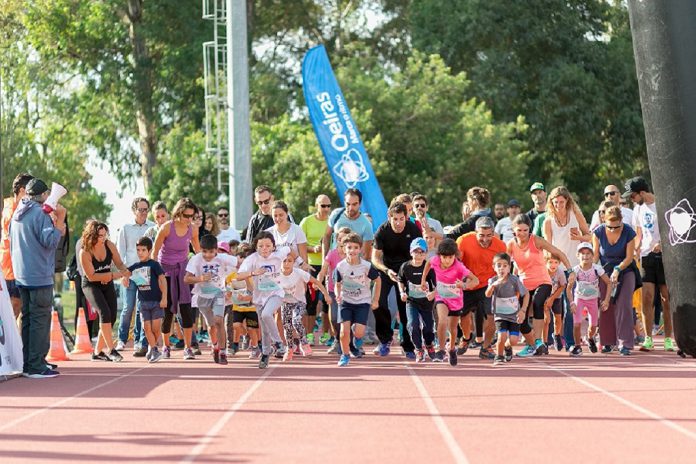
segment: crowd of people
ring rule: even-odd
[[[637,342],[641,351],[653,350],[656,292],[664,321],[664,350],[675,350],[654,196],[646,180],[638,176],[625,182],[625,193],[609,184],[589,225],[568,189],[559,185],[548,193],[543,183],[534,181],[529,190],[534,207],[524,214],[517,199],[493,205],[487,188],[471,187],[462,206],[462,223],[446,227],[432,217],[426,194],[400,194],[391,201],[386,222],[373,226],[372,218],[361,210],[362,192],[351,187],[336,208],[327,194],[317,195],[313,213],[296,222],[285,202],[276,199],[270,186],[258,186],[253,193],[257,209],[241,234],[230,225],[229,209],[220,207],[211,215],[189,198],[182,198],[172,207],[140,197],[132,200],[132,218],[111,237],[107,223],[89,219],[80,234],[69,278],[76,282],[78,311],[82,311],[95,338],[93,361],[119,362],[131,336],[134,342],[133,355],[151,363],[174,357],[173,350],[182,349],[184,361],[203,355],[200,344],[207,340],[213,362],[224,365],[234,356],[258,357],[260,369],[268,366],[272,356],[290,363],[294,356],[310,356],[320,345],[339,356],[337,364],[342,367],[365,355],[365,344],[375,343],[374,356],[390,356],[394,339],[399,341],[402,355],[414,362],[447,362],[454,367],[469,348],[479,349],[478,357],[499,366],[518,358],[547,355],[550,348],[580,357],[584,347],[592,353],[631,355]],[[22,173],[13,180],[13,196],[5,200],[3,212],[2,268],[23,339],[24,376],[32,378],[57,377],[57,366],[47,362],[56,248],[65,231],[66,209],[60,206],[49,212],[42,207],[50,191],[45,182]]]

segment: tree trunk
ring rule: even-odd
[[[153,74],[152,63],[142,30],[143,10],[143,0],[127,0],[128,8],[124,19],[129,29],[129,37],[133,50],[132,62],[133,66],[133,83],[135,96],[136,114],[141,155],[140,154],[141,173],[146,191],[152,183],[153,170],[157,160],[157,120],[153,102]]]

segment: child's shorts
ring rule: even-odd
[[[369,303],[359,304],[354,304],[343,302],[339,307],[339,323],[346,322],[351,322],[356,324],[367,325],[369,313],[371,308]]]
[[[217,293],[207,294],[199,294],[197,297],[197,306],[200,310],[203,315],[207,309],[212,315],[220,317],[224,316],[225,312],[225,300],[222,291]]]
[[[435,308],[439,304],[443,305],[447,307],[449,311],[448,316],[451,317],[460,317],[465,315],[466,314],[463,308],[464,307],[454,310],[451,308],[451,304],[443,300],[436,300],[435,303]]]
[[[160,301],[140,301],[140,309],[141,321],[146,322],[150,322],[154,320],[161,319],[164,317],[164,310],[160,306]]]
[[[520,332],[520,325],[519,323],[506,320],[496,320],[495,323],[496,328],[496,332],[501,333],[508,333],[512,336],[519,336]]]
[[[243,323],[246,319],[246,326],[250,329],[254,329],[259,327],[258,314],[254,311],[236,311],[232,310],[232,317],[233,323]]]
[[[573,320],[575,325],[582,323],[584,316],[584,310],[586,307],[590,326],[597,326],[598,322],[598,299],[586,300],[575,298],[576,310],[573,316]]]

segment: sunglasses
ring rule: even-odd
[[[147,208],[136,208],[136,211],[140,213],[145,213],[149,211],[149,209]]]
[[[330,208],[331,206],[331,204],[321,204],[320,206],[323,208]]]
[[[187,214],[183,213],[182,216],[184,218],[188,219],[192,219],[194,216],[194,214]]]
[[[598,210],[599,214],[605,214],[606,211],[604,210],[599,210],[599,212]]]
[[[229,215],[229,213],[218,213],[217,216],[220,217],[228,217]]]
[[[615,195],[619,193],[618,191],[612,191],[610,192],[605,192],[604,195],[606,197]]]
[[[426,208],[427,206],[426,204],[422,203],[421,203],[414,204],[414,207],[417,208]]]
[[[258,206],[264,205],[268,205],[270,202],[271,201],[269,197],[268,199],[264,200],[255,201]]]
[[[606,225],[606,229],[613,231],[621,228],[621,225],[616,226],[612,226]]]
[[[196,215],[192,218],[195,220],[200,220],[203,218],[200,215]]]

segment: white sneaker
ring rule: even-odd
[[[115,349],[118,351],[124,350],[125,348],[125,344],[123,341],[119,340],[118,341],[116,344]]]

